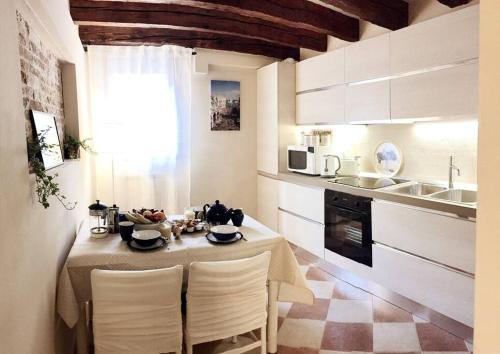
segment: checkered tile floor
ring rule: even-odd
[[[459,338],[381,299],[336,278],[297,256],[302,271],[315,295],[315,302],[312,306],[279,302],[278,354],[341,354],[346,353],[369,354],[396,354],[469,354],[472,350],[472,346]],[[216,346],[214,342],[211,347],[204,345],[195,349],[195,353],[213,353],[228,348],[229,343],[221,343]],[[240,336],[241,346],[248,339]],[[258,349],[251,353],[261,353]]]
[[[279,324],[278,341],[280,354],[296,353],[301,354],[338,354],[346,352],[362,354],[369,353],[409,353],[436,354],[441,353],[466,354],[470,353],[470,345],[461,339],[381,299],[336,278],[297,256],[302,271],[315,295],[315,302],[313,306],[285,303],[279,303]]]

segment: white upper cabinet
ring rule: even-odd
[[[479,4],[422,22],[390,33],[390,45],[391,49],[390,62],[392,74],[404,73],[473,59],[478,57],[479,37]]]
[[[345,50],[345,75],[346,82],[353,82],[367,80],[375,78],[384,77],[390,75],[390,38],[388,33],[380,36],[361,41],[348,46]]]
[[[345,123],[345,85],[339,85],[326,90],[315,91],[296,95],[296,124],[313,124],[318,123],[341,124]]]
[[[345,80],[344,55],[344,49],[334,50],[312,58],[301,61],[296,64],[296,92],[297,92],[343,84]]]
[[[440,118],[453,117],[474,117],[478,111],[478,65],[476,61],[467,64],[405,77],[398,78],[391,81],[391,116],[392,120],[434,117]]]
[[[257,170],[273,174],[278,173],[278,76],[278,63],[274,63],[262,68],[257,71]]]
[[[346,91],[346,122],[352,123],[359,122],[382,121],[390,121],[391,116],[390,107],[390,83],[389,79],[384,81],[377,82],[355,85],[348,85]]]

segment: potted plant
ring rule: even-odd
[[[48,199],[53,196],[68,210],[73,210],[76,206],[77,202],[67,202],[65,196],[61,193],[58,182],[56,180],[59,174],[49,175],[47,174],[43,163],[40,158],[42,150],[51,150],[55,145],[47,144],[45,136],[46,130],[37,135],[36,141],[28,139],[27,140],[28,159],[30,168],[30,172],[35,174],[35,185],[36,183],[35,191],[37,195],[38,202],[46,209],[50,206]]]
[[[80,148],[86,151],[90,151],[90,146],[86,143],[91,139],[85,139],[82,141],[70,135],[65,135],[64,144],[63,143],[64,157],[66,159],[71,159],[71,160],[80,158]]]

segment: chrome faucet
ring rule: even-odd
[[[460,170],[457,166],[454,165],[453,160],[453,156],[450,156],[449,169],[449,179],[448,188],[450,189],[454,188],[454,183],[453,170],[455,170],[457,171],[457,175],[459,176],[461,175]]]

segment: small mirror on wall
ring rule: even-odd
[[[43,141],[43,145],[40,152],[42,161],[44,165],[45,171],[63,164],[63,158],[55,116],[42,112],[31,110],[30,113],[34,129],[34,137],[38,142]]]

